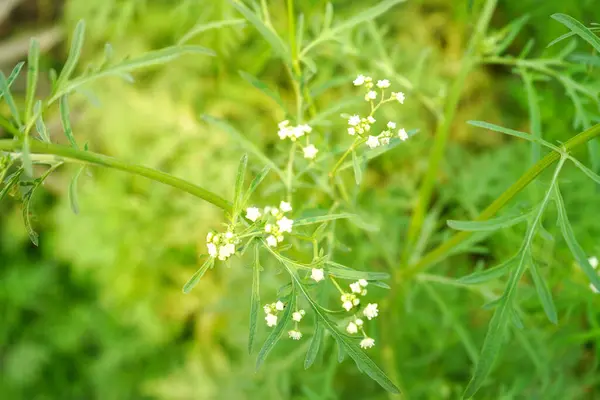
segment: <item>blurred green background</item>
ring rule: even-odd
[[[280,343],[259,373],[254,370],[255,355],[246,354],[251,273],[243,263],[210,271],[192,294],[183,295],[180,288],[197,268],[207,230],[219,228],[224,216],[215,207],[156,183],[113,171],[94,169],[80,180],[80,215],[73,215],[65,192],[75,168],[68,166],[50,178],[34,199],[35,226],[40,236],[40,247],[32,246],[22,222],[20,203],[6,199],[0,205],[0,399],[384,399],[388,395],[347,360],[338,365],[334,343],[326,342],[322,356],[309,371],[301,366],[308,342]],[[230,198],[241,149],[226,134],[202,122],[198,115],[207,114],[226,119],[270,153],[277,144],[276,123],[285,117],[273,101],[241,79],[239,69],[259,77],[291,103],[294,95],[283,69],[254,28],[247,25],[206,31],[191,42],[216,50],[217,57],[186,56],[164,66],[135,74],[135,85],[112,78],[92,86],[88,96],[77,95],[72,102],[75,137],[95,151],[164,170]],[[357,94],[349,82],[358,72],[413,85],[397,119],[420,135],[372,163],[362,188],[361,206],[372,221],[381,225],[375,248],[358,232],[342,232],[339,237],[351,251],[338,257],[378,270],[388,260],[398,260],[406,227],[426,165],[436,118],[459,68],[475,18],[466,1],[410,0],[393,8],[374,23],[364,23],[345,35],[341,43],[323,47],[314,61],[318,70],[313,88],[329,83],[318,98],[318,108],[332,110],[331,121],[343,130],[344,121],[337,115],[352,109],[348,99]],[[524,287],[521,303],[526,329],[513,329],[491,377],[477,398],[554,399],[600,399],[600,297],[593,295],[559,239],[538,244],[547,256],[545,272],[554,290],[560,321],[557,327],[546,321],[532,286]],[[4,0],[13,5],[0,22],[0,66],[7,74],[18,60],[25,60],[29,36],[42,38],[44,69],[60,68],[68,50],[69,33],[79,19],[85,19],[88,27],[82,65],[100,59],[105,41],[111,43],[117,55],[123,56],[172,45],[196,24],[240,17],[226,1],[112,0]],[[492,312],[480,308],[502,287],[500,283],[472,290],[424,281],[413,281],[391,313],[393,321],[379,321],[379,330],[395,327],[371,354],[414,399],[459,398],[468,381]],[[472,219],[527,169],[529,157],[528,145],[465,125],[467,120],[481,119],[528,132],[527,96],[521,79],[507,66],[481,66],[472,71],[463,92],[428,222],[436,233],[443,229],[445,219]],[[506,53],[515,55],[534,38],[533,57],[555,54],[562,47],[544,48],[566,29],[549,18],[555,12],[565,12],[587,24],[600,21],[598,0],[501,0],[492,20],[492,32],[528,13],[531,18]],[[570,169],[565,173],[564,196],[579,240],[585,249],[600,256],[600,191],[582,175]],[[515,227],[483,240],[479,253],[457,255],[431,270],[439,277],[456,277],[514,254],[523,234]],[[580,130],[573,127],[575,111],[561,86],[553,82],[537,82],[545,138],[564,141]],[[325,10],[325,1],[297,1],[298,10],[304,13],[307,31],[315,30]],[[378,1],[333,0],[336,21],[341,21]],[[285,2],[267,1],[274,26],[285,36]],[[262,299],[273,298],[280,283],[275,275],[262,282]],[[599,74],[592,69],[584,78],[598,93]],[[51,131],[60,132],[59,115],[47,122]],[[395,359],[385,361],[386,346],[395,348]],[[16,97],[23,95],[24,81],[16,83]],[[557,232],[550,216],[547,230]],[[261,328],[258,340],[267,336]]]

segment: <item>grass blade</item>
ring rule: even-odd
[[[0,90],[3,94],[6,102],[9,107],[12,116],[17,126],[17,128],[21,129],[23,125],[18,110],[11,93],[8,82],[4,73],[0,70]]]
[[[558,13],[550,16],[570,29],[574,33],[593,46],[596,50],[596,51],[600,52],[600,38],[594,34],[591,30],[575,19],[570,16],[565,14]]]
[[[40,46],[38,40],[31,38],[28,56],[28,65],[27,84],[25,106],[25,121],[27,122],[31,118],[32,114],[39,73],[39,64]]]
[[[208,257],[201,267],[197,270],[183,287],[183,293],[188,294],[198,283],[205,273],[214,263],[214,257]]]
[[[531,216],[531,212],[519,215],[507,215],[481,221],[471,221],[449,220],[446,222],[450,228],[461,231],[477,232],[488,231],[494,231],[515,225],[527,220]]]
[[[352,160],[355,178],[355,182],[358,186],[362,180],[362,171],[361,166],[355,151],[353,149],[352,154]]]
[[[242,201],[243,192],[243,188],[247,166],[248,158],[247,154],[245,154],[241,157],[237,171],[236,180],[234,193],[233,210],[233,214],[237,216],[240,212],[243,206]]]
[[[546,147],[555,151],[560,152],[559,148],[544,140],[531,134],[529,134],[511,129],[502,127],[497,125],[481,121],[466,121],[470,125],[486,129],[516,137],[526,140],[531,142],[538,143]]]
[[[306,356],[304,363],[304,368],[307,369],[311,367],[315,361],[318,354],[323,337],[324,330],[322,325],[317,318],[315,325],[315,330],[314,335],[310,343]]]
[[[59,106],[61,121],[64,133],[67,138],[71,144],[73,148],[78,149],[77,144],[73,135],[70,119],[70,115],[67,96],[60,97]]]
[[[85,168],[85,166],[81,166],[76,172],[73,177],[70,183],[68,192],[68,196],[71,208],[74,214],[79,214],[79,208],[77,190],[77,183],[80,175]]]
[[[209,23],[203,24],[199,24],[195,26],[182,37],[178,42],[179,45],[181,45],[198,35],[198,34],[209,30],[222,28],[223,27],[239,25],[245,25],[246,21],[243,19],[226,19],[228,20],[214,21]]]
[[[279,93],[269,88],[267,84],[261,81],[257,78],[250,74],[241,70],[237,73],[247,82],[260,91],[272,99],[288,114],[287,108],[280,97]]]
[[[292,283],[291,290],[290,299],[279,321],[267,338],[257,357],[256,368],[258,370],[264,362],[270,352],[281,338],[284,332],[286,327],[291,320],[292,315],[295,310],[296,296],[296,285]]]
[[[33,112],[37,117],[35,123],[36,129],[41,139],[47,143],[51,143],[51,142],[47,128],[43,120],[42,103],[40,99],[35,103]]]
[[[248,350],[249,354],[252,353],[255,335],[257,330],[257,319],[260,306],[260,293],[259,289],[260,283],[260,273],[261,267],[259,261],[259,247],[255,245],[254,249],[255,253],[254,254],[253,273],[251,301],[250,314],[249,331]]]
[[[357,218],[357,214],[345,213],[341,213],[337,214],[332,214],[316,216],[301,218],[294,220],[294,226],[302,226],[331,221],[333,220]]]
[[[549,320],[556,325],[558,324],[558,319],[555,305],[554,304],[550,290],[540,272],[537,265],[533,259],[529,255],[529,270],[537,292],[539,298],[543,308]]]
[[[83,47],[85,32],[85,21],[79,20],[73,32],[73,37],[69,53],[66,61],[57,79],[56,86],[58,91],[70,78],[75,69],[81,54],[82,47]]]

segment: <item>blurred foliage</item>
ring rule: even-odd
[[[33,248],[20,221],[20,209],[8,200],[0,203],[0,271],[1,291],[0,394],[6,399],[147,398],[170,399],[260,398],[347,399],[385,398],[387,394],[348,363],[337,364],[334,342],[328,338],[323,356],[306,372],[301,365],[308,342],[280,344],[258,374],[246,349],[251,274],[247,265],[212,270],[192,294],[181,294],[181,286],[196,269],[206,231],[220,225],[221,213],[209,204],[140,178],[94,168],[80,184],[80,215],[72,215],[65,192],[71,170],[47,183],[47,193],[35,199],[34,209],[50,210],[39,214],[40,248]],[[271,100],[245,82],[238,73],[240,69],[259,77],[291,104],[293,93],[283,70],[271,56],[269,48],[251,26],[231,26],[204,32],[190,41],[216,50],[217,58],[187,57],[136,77],[135,85],[113,79],[92,86],[89,97],[79,96],[73,107],[75,136],[100,152],[164,170],[229,197],[240,151],[231,138],[198,120],[200,114],[215,115],[243,128],[243,133],[270,153],[277,142],[274,126],[284,117]],[[360,71],[388,77],[414,98],[395,119],[422,130],[415,140],[376,160],[366,177],[359,205],[369,220],[383,227],[371,243],[361,230],[350,228],[338,239],[349,245],[339,262],[382,269],[395,267],[420,178],[426,169],[431,134],[448,88],[458,70],[474,18],[465,1],[415,0],[397,6],[374,23],[363,24],[339,40],[341,45],[324,46],[314,60],[319,70],[314,79],[325,88],[316,96],[319,110],[330,109],[333,121],[353,103],[350,79]],[[457,277],[507,257],[520,245],[522,230],[512,228],[478,242],[482,252],[456,255],[410,285],[394,308],[394,322],[380,322],[379,333],[387,342],[373,353],[384,359],[387,346],[395,348],[397,376],[414,399],[458,398],[463,392],[478,354],[490,312],[481,308],[501,293],[500,283],[462,289],[439,277]],[[526,329],[511,328],[510,340],[480,398],[594,399],[600,396],[600,299],[588,290],[586,280],[571,263],[569,255],[554,251],[555,242],[536,243],[554,287],[560,325],[548,324],[531,285],[524,285],[521,303]],[[530,160],[528,146],[468,127],[465,121],[479,118],[528,131],[527,95],[521,80],[508,66],[479,67],[470,76],[461,101],[434,206],[427,220],[432,243],[441,242],[440,226],[447,219],[470,219],[520,176]],[[95,62],[108,40],[121,57],[172,44],[197,24],[240,17],[224,0],[198,1],[118,0],[69,0],[59,23],[69,31],[81,17],[89,26],[83,58]],[[496,30],[527,13],[531,17],[507,53],[517,55],[529,39],[534,39],[533,56],[555,54],[559,48],[545,49],[546,44],[566,31],[548,18],[554,12],[565,12],[588,23],[600,20],[600,10],[594,0],[501,1],[492,23]],[[600,255],[599,190],[576,171],[568,170],[562,186],[570,217],[582,246]],[[574,111],[561,86],[553,82],[537,83],[545,138],[564,141],[573,135]],[[299,2],[309,32],[319,26],[326,2]],[[357,2],[334,0],[335,18],[341,20],[376,1]],[[280,32],[286,32],[284,1],[268,2],[272,22]],[[273,298],[278,286],[276,279],[262,282],[262,298]],[[69,46],[65,42],[60,51],[45,57],[44,63],[58,66]],[[545,227],[556,234],[551,214],[545,219]]]

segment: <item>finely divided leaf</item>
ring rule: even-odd
[[[355,182],[358,186],[362,180],[362,171],[361,166],[356,153],[353,149],[352,151],[352,160],[355,178]]]
[[[179,45],[183,44],[196,36],[200,33],[210,30],[230,26],[241,25],[245,25],[246,20],[242,19],[227,19],[229,20],[214,21],[209,23],[203,24],[199,24],[195,26],[182,37],[178,42]]]
[[[448,220],[447,223],[450,228],[461,231],[479,232],[482,231],[494,231],[515,225],[527,220],[532,212],[519,215],[507,215],[481,221],[470,221]]]
[[[79,20],[75,28],[69,53],[66,61],[56,83],[57,90],[60,90],[63,85],[67,82],[74,71],[80,56],[83,45],[85,32],[85,21]]]
[[[236,180],[234,193],[233,206],[233,211],[234,215],[238,215],[240,212],[243,205],[242,201],[243,197],[243,188],[247,166],[248,158],[246,153],[241,157],[237,171]]]
[[[183,287],[182,291],[187,294],[194,288],[203,276],[206,271],[214,264],[214,257],[208,257],[201,267],[197,270]]]
[[[309,346],[306,356],[304,364],[304,368],[307,369],[314,363],[318,354],[323,337],[324,330],[323,325],[317,318],[315,325],[315,331]]]
[[[48,131],[44,122],[43,119],[42,103],[41,100],[37,100],[34,106],[34,115],[38,115],[35,122],[36,129],[41,139],[49,144],[51,142]]]
[[[456,281],[463,284],[477,284],[486,282],[500,277],[504,275],[509,271],[510,267],[515,260],[514,257],[500,264],[490,268],[479,271],[474,272],[466,276],[460,278]]]
[[[259,261],[259,245],[255,246],[254,261],[252,268],[253,272],[250,317],[249,331],[248,350],[249,354],[252,353],[253,345],[257,327],[257,319],[260,306],[260,293],[259,289],[260,283],[260,273],[261,267]]]
[[[19,62],[13,69],[7,80],[7,84],[8,88],[10,88],[20,72],[25,63],[26,62]],[[1,100],[4,95],[4,88],[0,87],[0,98]]]
[[[536,143],[538,143],[555,151],[560,152],[559,148],[544,140],[536,136],[522,132],[507,128],[502,127],[497,125],[481,121],[467,121],[468,124],[478,127],[513,136]]]
[[[28,122],[32,115],[33,108],[39,73],[39,59],[40,49],[39,42],[35,39],[31,38],[28,56],[28,64],[27,85],[25,107],[25,121]]]
[[[244,198],[242,204],[244,205],[248,204],[248,202],[250,198],[256,189],[264,179],[271,169],[270,166],[266,165],[261,172],[257,175],[256,175],[250,184],[248,188],[248,189],[244,195]]]
[[[569,158],[580,170],[597,183],[600,184],[600,176],[584,165],[578,160],[576,158],[569,156]]]
[[[15,102],[13,98],[9,87],[9,83],[6,78],[3,72],[0,70],[0,90],[3,94],[6,102],[9,107],[12,116],[19,129],[21,129],[22,125],[21,117],[20,116]]]
[[[81,166],[76,172],[73,177],[70,183],[68,192],[68,196],[71,207],[74,214],[79,214],[79,208],[77,190],[77,185],[78,179],[80,175],[85,168],[85,166]]]
[[[71,126],[69,109],[67,96],[60,97],[59,105],[62,127],[63,125],[63,130],[66,136],[71,144],[73,148],[77,149],[78,147],[73,134]]]
[[[335,277],[343,279],[354,280],[365,279],[369,281],[374,281],[385,280],[389,279],[389,274],[384,272],[367,271],[363,271],[355,270],[346,266],[337,263],[332,261],[325,261],[325,269],[327,273]]]
[[[529,270],[536,289],[537,293],[542,305],[545,312],[549,320],[554,324],[558,324],[558,319],[556,309],[552,297],[552,295],[546,282],[540,273],[537,265],[534,260],[529,257]]]
[[[556,20],[569,28],[573,32],[579,36],[594,47],[596,51],[600,52],[600,38],[593,33],[590,29],[586,27],[578,21],[570,16],[565,14],[558,13],[552,15],[552,18]]]

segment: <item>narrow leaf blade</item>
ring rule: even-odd
[[[198,283],[205,273],[214,263],[214,257],[208,257],[201,267],[197,270],[183,287],[183,293],[188,294]]]
[[[357,218],[357,214],[345,213],[340,213],[336,214],[332,214],[316,216],[301,218],[294,220],[294,226],[302,226],[314,224],[336,220],[343,219],[350,219]]]
[[[515,225],[527,220],[530,216],[530,212],[525,214],[517,215],[506,215],[482,221],[471,221],[449,220],[446,222],[450,228],[461,231],[479,232],[488,231],[495,231]]]
[[[238,215],[243,207],[242,200],[243,192],[243,188],[247,166],[248,158],[247,154],[244,154],[241,158],[238,167],[236,178],[235,188],[234,193],[234,202],[233,200],[234,207],[233,209],[234,215]]]
[[[537,292],[539,298],[543,308],[549,320],[556,325],[558,324],[558,320],[556,308],[554,304],[550,290],[546,282],[541,275],[537,265],[534,260],[530,259],[529,262],[530,266],[529,270]]]
[[[310,343],[306,356],[304,363],[304,368],[307,369],[311,367],[315,361],[318,354],[323,337],[324,330],[322,323],[321,324],[318,319],[316,322],[314,335]]]
[[[77,185],[79,177],[85,168],[85,166],[81,166],[76,172],[73,177],[70,183],[68,192],[68,196],[71,208],[74,214],[79,214],[79,206],[77,190]]]
[[[260,292],[259,288],[260,284],[260,269],[261,269],[259,261],[259,247],[255,245],[255,250],[253,268],[252,292],[251,299],[250,316],[249,331],[248,350],[249,354],[252,353],[255,335],[257,330],[257,322],[258,314],[260,306]]]
[[[70,114],[67,96],[61,96],[59,103],[59,108],[63,130],[72,147],[76,149],[78,148],[77,144],[73,135],[70,119]]]
[[[40,46],[38,40],[31,38],[28,56],[28,65],[27,84],[25,106],[25,121],[27,122],[31,118],[34,104],[39,72],[39,64]]]
[[[592,31],[577,20],[570,16],[565,14],[558,13],[552,15],[552,18],[556,20],[564,25],[584,40],[594,47],[596,51],[600,52],[600,38],[593,33]]]

